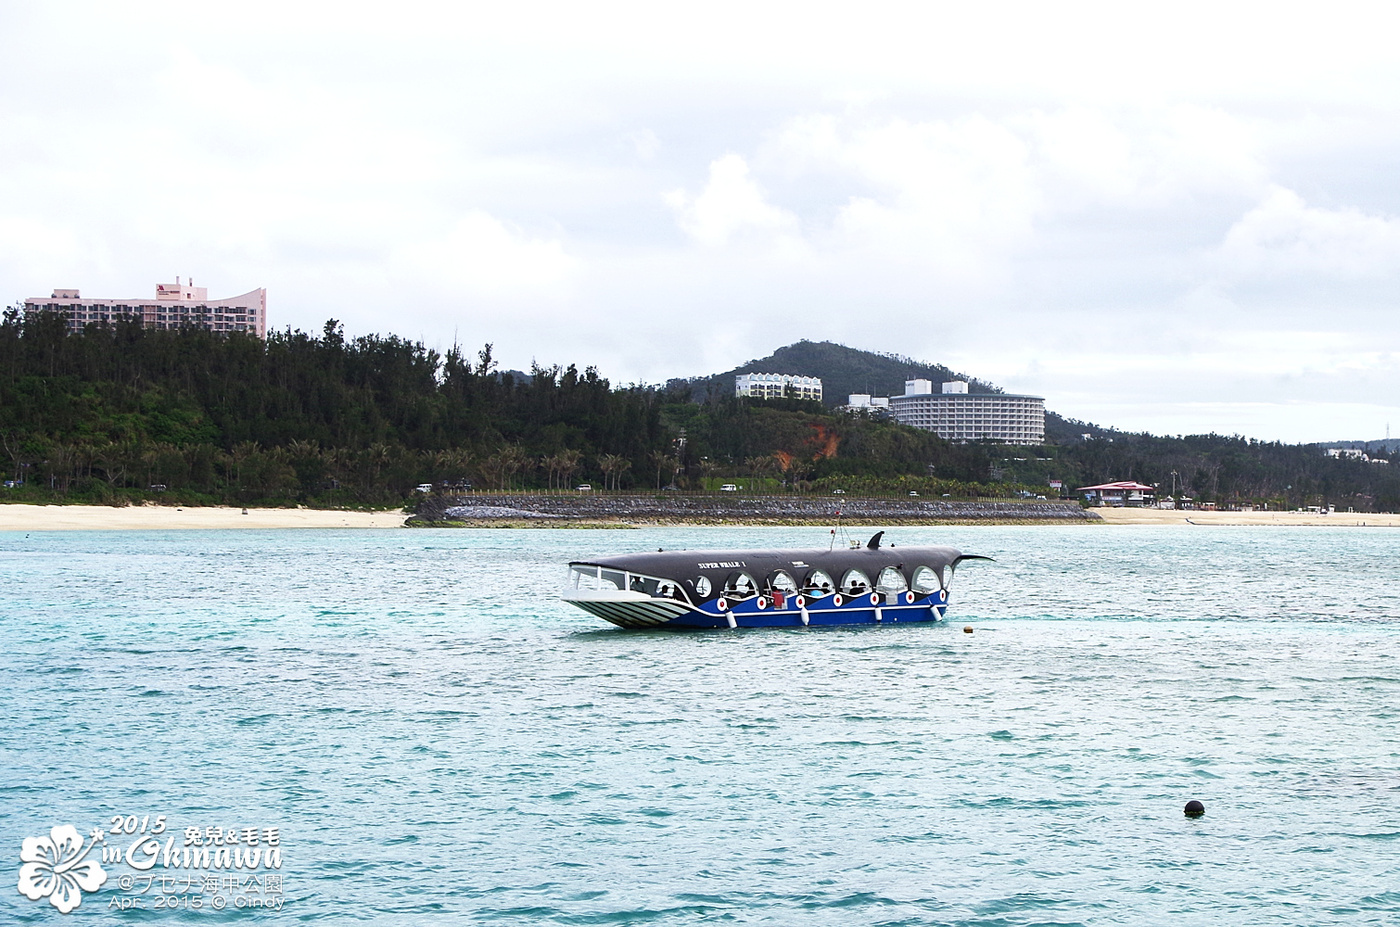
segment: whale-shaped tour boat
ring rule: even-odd
[[[951,547],[882,547],[880,531],[861,548],[820,550],[660,551],[571,562],[565,601],[623,628],[690,628],[791,627],[938,621],[944,617],[949,603],[948,585],[959,562],[992,558],[964,554]]]

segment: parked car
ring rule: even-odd
[[[845,490],[838,488],[833,490],[833,494],[845,494]]]
[[[910,489],[908,495],[912,497],[918,497],[920,494],[916,491]]]
[[[591,484],[585,484],[579,484],[576,488],[577,491],[582,492],[588,492],[592,490]]]
[[[725,492],[735,492],[739,490],[736,484],[726,483],[728,484],[724,484],[720,487],[720,491]]]
[[[417,492],[426,494],[431,493],[434,484],[428,483],[423,484],[419,484],[415,487]]]

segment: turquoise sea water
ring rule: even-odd
[[[815,529],[664,529],[629,531],[335,531],[0,534],[0,856],[11,861],[0,890],[0,923],[241,923],[591,925],[1397,924],[1400,916],[1400,533],[1375,528],[894,528],[896,544],[948,543],[998,560],[960,569],[946,625],[673,634],[622,632],[556,600],[566,561],[577,556],[668,547],[820,546],[827,536]],[[200,883],[121,888],[126,863],[107,864],[108,882],[69,916],[18,893],[21,842],[68,823],[84,833],[121,818],[165,816],[176,834],[191,826],[278,828],[282,909],[235,909],[235,888],[200,894]],[[152,908],[156,897],[205,898],[199,910]],[[144,908],[114,912],[116,898],[140,898]],[[1194,821],[1181,810],[1194,797],[1208,810]]]

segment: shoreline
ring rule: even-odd
[[[1400,527],[1400,514],[1386,513],[1340,513],[1328,515],[1296,511],[1260,512],[1203,511],[1138,508],[1113,508],[1105,507],[1087,510],[1099,515],[1104,524],[1130,526],[1235,527],[1280,526],[1287,527]]]
[[[973,500],[929,499],[913,497],[880,497],[767,494],[685,494],[659,493],[575,494],[512,493],[429,496],[408,521],[409,527],[486,527],[490,526],[575,527],[588,525],[673,526],[768,525],[777,526],[891,526],[895,525],[1097,523],[1098,516],[1085,512],[1077,503],[991,499]]]
[[[588,506],[560,504],[559,497],[545,497],[550,503],[532,511],[521,508],[528,496],[514,496],[507,507],[489,506],[488,511],[451,519],[413,516],[403,511],[372,512],[294,508],[248,508],[225,506],[173,506],[146,504],[133,506],[0,504],[0,532],[37,531],[349,529],[380,530],[404,528],[501,529],[603,529],[624,530],[658,527],[830,527],[838,524],[853,527],[1069,525],[1168,526],[1187,528],[1278,526],[1303,527],[1400,528],[1400,514],[1351,513],[1327,515],[1293,512],[1220,512],[1098,507],[1071,517],[1016,517],[1022,513],[998,503],[962,503],[959,510],[914,512],[899,509],[859,512],[861,499],[851,499],[838,521],[834,512],[738,510],[704,511],[701,505],[684,512],[665,512],[649,506],[625,506],[617,512],[584,511]]]
[[[226,506],[176,506],[154,505],[109,506],[93,505],[39,505],[23,503],[0,504],[0,531],[147,530],[321,529],[329,528],[384,529],[403,527],[407,514],[401,511],[371,512],[291,508],[243,508]]]
[[[502,528],[556,530],[583,529],[634,529],[660,527],[837,527],[862,528],[952,526],[1001,526],[1063,524],[1086,525],[1095,523],[1090,519],[1068,522],[1050,522],[1041,519],[1021,518],[852,518],[844,517],[840,519],[744,517],[720,518],[691,517],[687,518],[648,517],[607,519],[559,517],[543,518],[469,518],[447,521],[408,520],[406,527],[417,529],[485,529]]]

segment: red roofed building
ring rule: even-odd
[[[1155,496],[1155,487],[1131,481],[1123,481],[1077,488],[1075,492],[1082,495],[1092,505],[1127,506],[1138,506],[1151,505]]]

